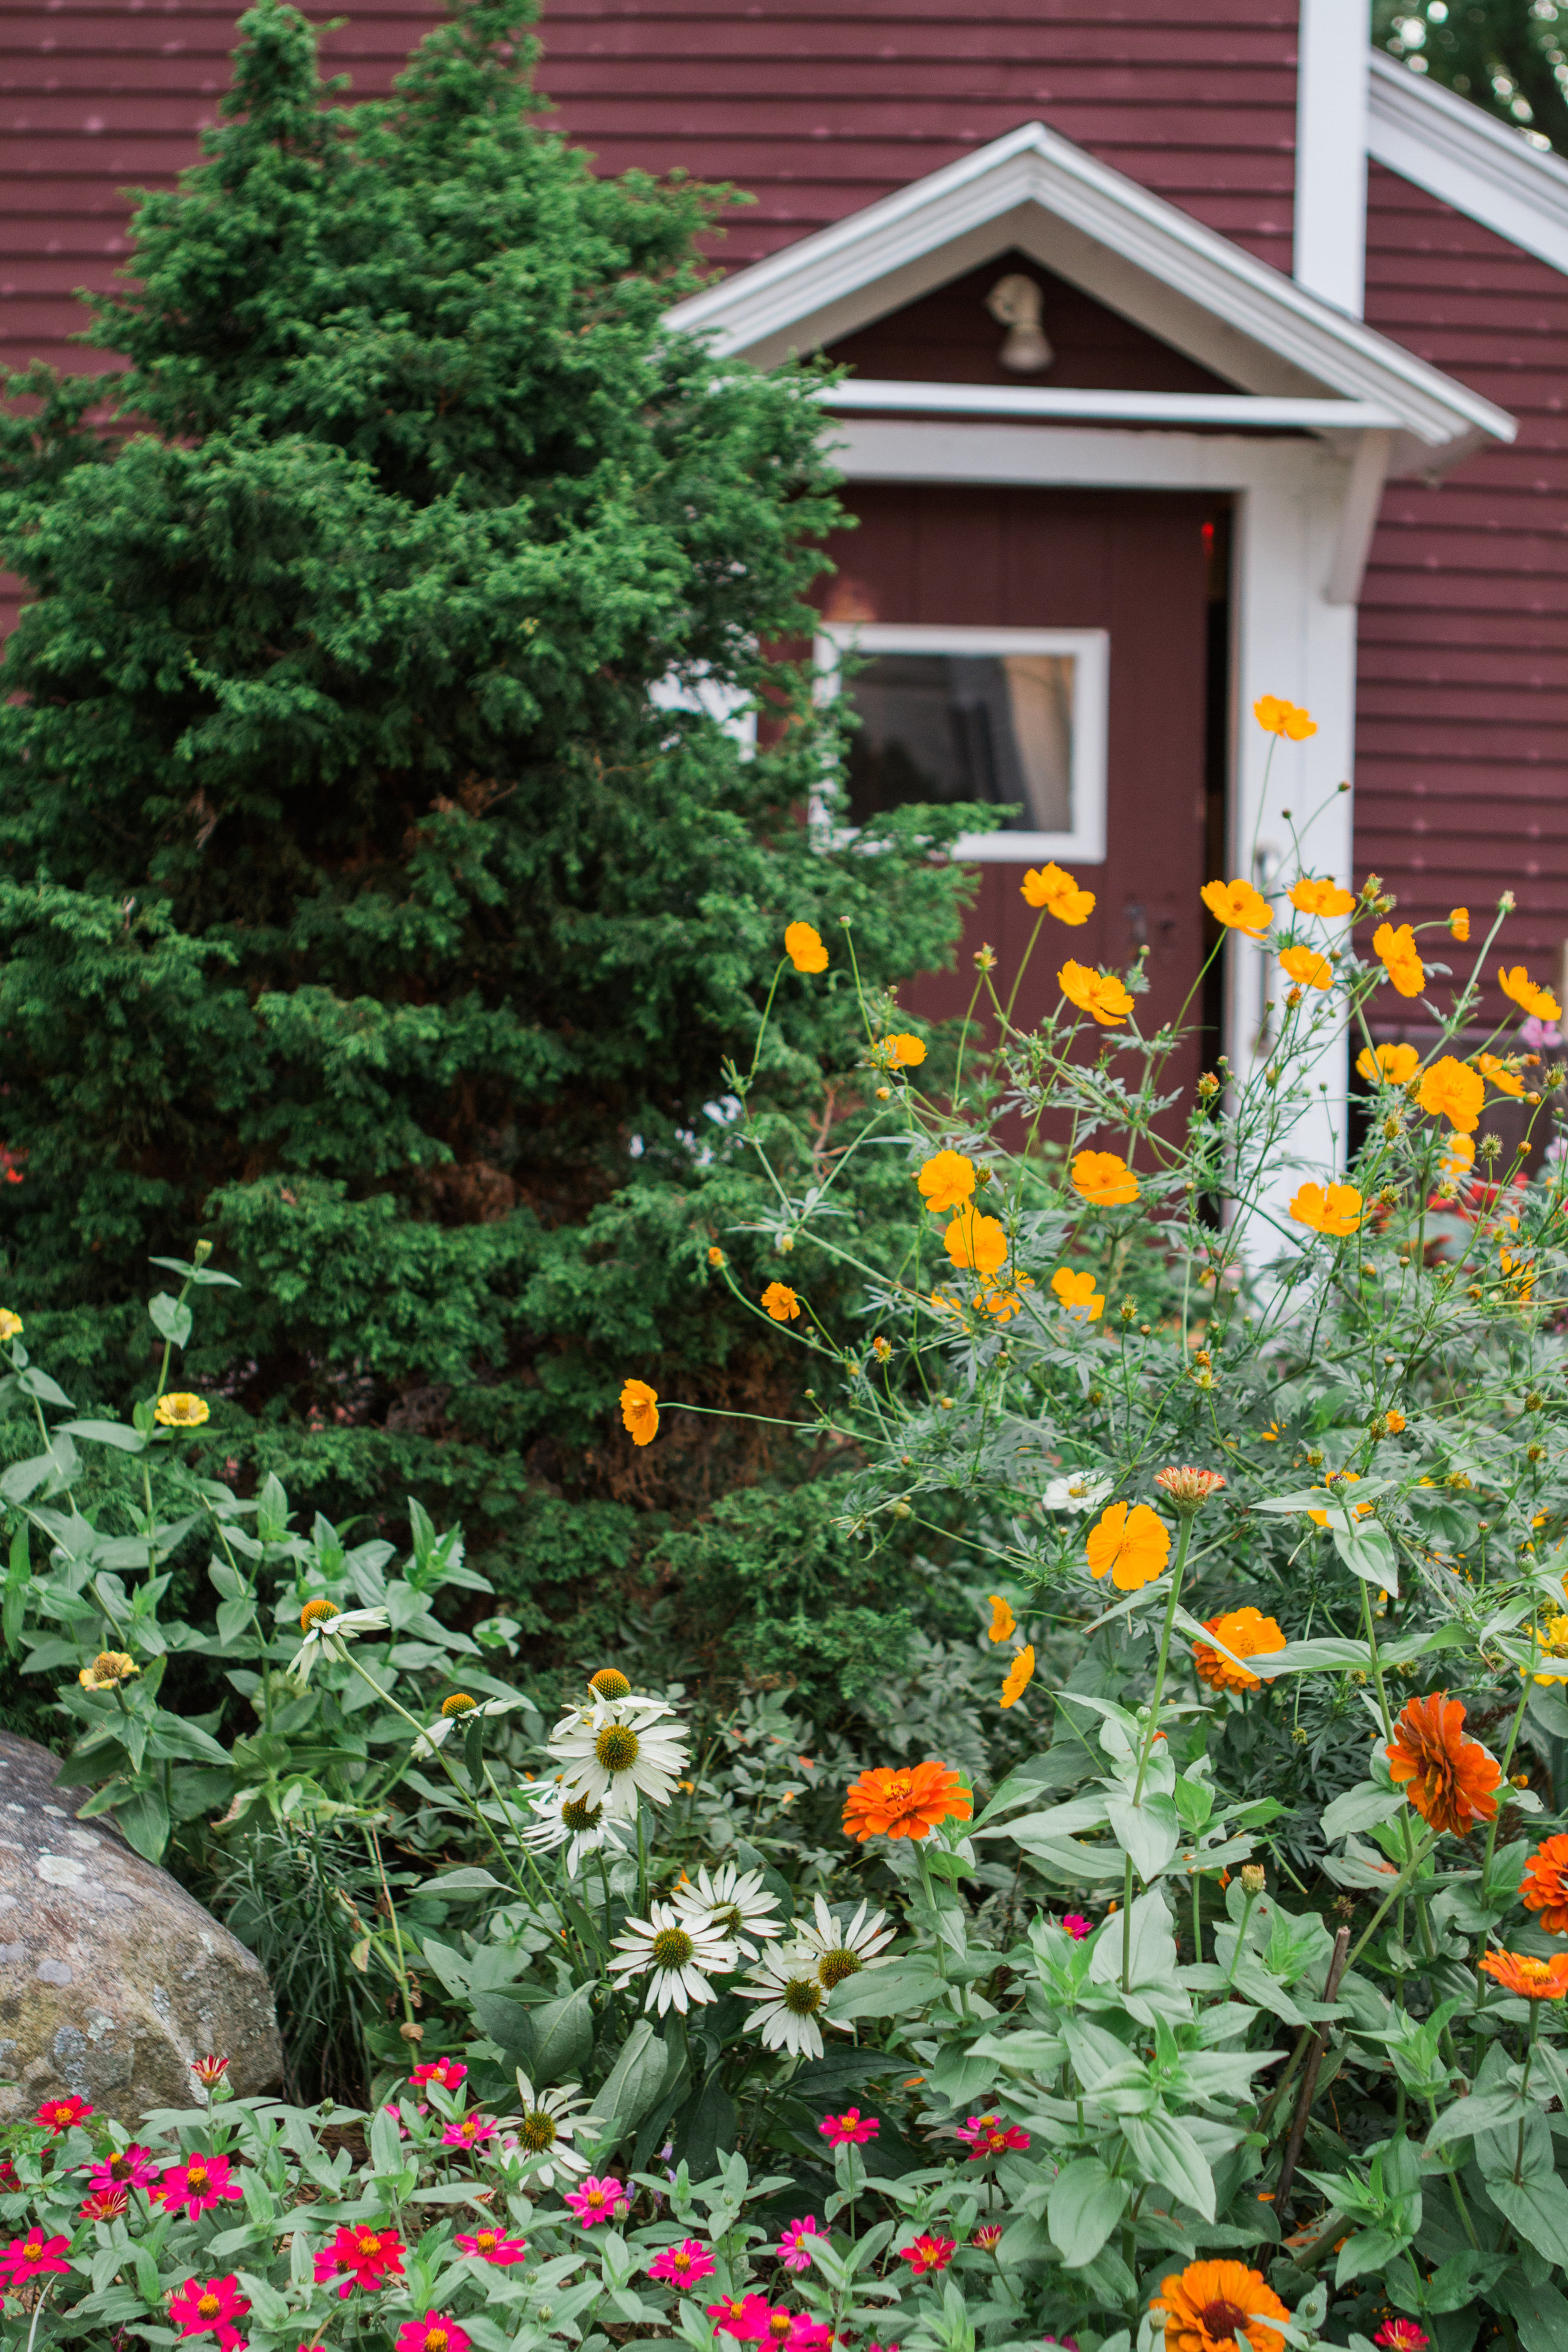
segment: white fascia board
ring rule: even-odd
[[[1479,438],[1510,442],[1517,428],[1506,413],[1321,299],[1038,122],[1026,125],[938,172],[684,301],[666,315],[670,327],[707,337],[716,355],[739,355],[792,334],[801,349],[813,346],[812,320],[853,292],[903,272],[1007,215],[1033,207],[1189,302],[1335,394],[1392,410],[1405,433],[1441,464]]]
[[[1272,431],[1359,432],[1370,429],[1396,430],[1402,421],[1386,404],[1331,399],[1133,391],[1090,388],[1077,389],[853,377],[817,394],[823,405],[842,412],[998,416],[1036,421],[1076,417],[1164,425],[1176,428],[1226,425]]]
[[[1380,51],[1372,52],[1367,152],[1381,164],[1561,271],[1568,273],[1568,162],[1532,146],[1479,107],[1415,73]]]

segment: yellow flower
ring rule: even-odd
[[[1020,887],[1029,906],[1047,910],[1058,920],[1074,927],[1081,925],[1096,907],[1095,893],[1079,887],[1074,877],[1052,861],[1042,869],[1027,869]]]
[[[1155,1512],[1148,1505],[1119,1503],[1109,1506],[1087,1538],[1086,1550],[1090,1573],[1097,1580],[1110,1571],[1116,1588],[1130,1591],[1138,1590],[1163,1572],[1170,1552],[1170,1534]]]
[[[1450,911],[1447,920],[1450,933],[1460,943],[1468,942],[1469,936],[1470,919],[1468,909],[1463,907],[1457,907]]]
[[[1405,1086],[1415,1076],[1419,1065],[1419,1056],[1415,1048],[1407,1043],[1363,1049],[1356,1062],[1357,1073],[1370,1083],[1383,1083],[1394,1086]]]
[[[1504,1062],[1489,1053],[1480,1053],[1476,1059],[1476,1066],[1482,1076],[1501,1093],[1515,1098],[1522,1098],[1525,1091],[1522,1080],[1511,1072]]]
[[[1261,1442],[1271,1443],[1279,1443],[1283,1433],[1279,1423],[1270,1423],[1268,1427],[1260,1433]]]
[[[1374,931],[1373,945],[1396,991],[1406,998],[1420,996],[1425,984],[1425,971],[1411,927],[1407,924],[1394,929],[1385,921]]]
[[[1273,919],[1268,902],[1252,885],[1238,877],[1226,884],[1216,880],[1205,885],[1200,894],[1204,904],[1223,926],[1240,930],[1245,936],[1260,942]]]
[[[988,1639],[994,1644],[1008,1638],[1016,1629],[1016,1620],[1010,1605],[1005,1597],[994,1594],[989,1596],[993,1613],[991,1624],[988,1629]]]
[[[894,1066],[900,1067],[914,1067],[924,1062],[928,1050],[923,1041],[910,1033],[898,1033],[889,1036],[884,1043]]]
[[[1407,1427],[1406,1417],[1398,1409],[1389,1409],[1384,1416],[1384,1428],[1386,1434],[1400,1434]]]
[[[802,920],[788,925],[784,933],[784,950],[797,971],[807,974],[819,972],[827,967],[828,956],[820,936],[812,926]]]
[[[943,1234],[944,1244],[954,1266],[971,1267],[984,1276],[996,1274],[1007,1257],[1007,1238],[1000,1221],[978,1213],[968,1203],[957,1212]]]
[[[159,1425],[173,1428],[195,1428],[205,1424],[210,1417],[210,1410],[205,1399],[190,1392],[169,1392],[159,1398],[154,1408],[154,1420]]]
[[[1299,945],[1286,950],[1279,958],[1281,968],[1289,979],[1300,986],[1308,986],[1319,991],[1328,991],[1332,987],[1334,976],[1332,967],[1326,957],[1308,946]]]
[[[1132,1008],[1132,999],[1116,974],[1102,972],[1070,960],[1058,971],[1058,984],[1069,1002],[1093,1017],[1101,1025],[1117,1025],[1125,1021]]]
[[[1336,884],[1329,877],[1316,879],[1304,877],[1289,888],[1289,896],[1297,911],[1327,919],[1341,917],[1352,911],[1358,902],[1355,895]]]
[[[1311,1182],[1303,1183],[1289,1207],[1291,1217],[1317,1232],[1339,1238],[1350,1235],[1360,1230],[1365,1210],[1363,1196],[1353,1186],[1331,1184],[1324,1188]]]
[[[1253,705],[1255,717],[1263,730],[1295,741],[1305,740],[1317,732],[1317,728],[1306,709],[1281,698],[1265,695]]]
[[[974,1164],[967,1155],[943,1149],[923,1163],[917,1175],[919,1188],[931,1213],[942,1213],[970,1199],[974,1190],[976,1178]]]
[[[1458,1178],[1465,1176],[1473,1171],[1476,1146],[1472,1136],[1455,1132],[1444,1138],[1445,1157],[1440,1164],[1443,1174]]]
[[[761,1303],[772,1318],[782,1322],[798,1318],[801,1310],[797,1297],[793,1289],[774,1280],[769,1284],[762,1295]]]
[[[1139,1181],[1121,1155],[1086,1150],[1074,1155],[1069,1180],[1073,1188],[1090,1206],[1110,1206],[1131,1202],[1140,1197]]]
[[[883,1335],[878,1335],[872,1339],[872,1352],[879,1360],[884,1362],[889,1360],[893,1351],[891,1344]]]
[[[710,1266],[715,1268],[722,1268],[727,1262],[725,1254],[721,1247],[715,1244],[710,1246],[707,1255],[707,1261]]]
[[[1000,1323],[1005,1323],[1022,1309],[1024,1303],[1021,1291],[1036,1286],[1028,1275],[1016,1275],[1016,1288],[1002,1288],[989,1285],[973,1301],[974,1307]]]
[[[1531,982],[1526,968],[1521,965],[1511,969],[1499,967],[1498,982],[1504,994],[1519,1004],[1527,1014],[1546,1022],[1557,1022],[1562,1016],[1562,1008],[1549,991]]]
[[[1032,1645],[1027,1645],[1016,1654],[1010,1665],[1004,1684],[1000,1703],[1003,1709],[1012,1706],[1026,1688],[1035,1670],[1035,1653]]]
[[[1361,1473],[1348,1471],[1342,1473],[1330,1472],[1324,1483],[1334,1485],[1360,1483]],[[1318,1528],[1326,1528],[1330,1525],[1327,1511],[1314,1509],[1308,1512],[1308,1517]],[[1373,1505],[1354,1505],[1354,1517],[1359,1519],[1371,1515]]]
[[[105,1652],[98,1655],[90,1665],[80,1670],[78,1677],[80,1686],[90,1691],[110,1690],[140,1672],[132,1656],[123,1653]]]
[[[0,1341],[8,1340],[19,1335],[25,1328],[23,1318],[12,1310],[0,1307]]]
[[[1558,1614],[1534,1628],[1535,1636],[1544,1657],[1557,1662],[1568,1659],[1568,1616]],[[1542,1686],[1568,1682],[1568,1669],[1561,1673],[1543,1671],[1536,1672],[1531,1678]]]
[[[637,1446],[646,1446],[657,1436],[659,1423],[657,1391],[641,1380],[628,1379],[624,1384],[620,1393],[619,1403],[624,1426]]]
[[[1106,1303],[1103,1295],[1096,1295],[1094,1274],[1088,1272],[1076,1273],[1063,1266],[1052,1276],[1050,1287],[1068,1314],[1079,1322],[1094,1322],[1100,1318]]]
[[[1483,1078],[1452,1055],[1444,1055],[1424,1073],[1418,1095],[1420,1108],[1436,1117],[1446,1117],[1459,1135],[1469,1137],[1476,1129],[1486,1098]]]

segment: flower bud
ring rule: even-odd
[[[1255,1896],[1263,1893],[1266,1884],[1265,1867],[1259,1864],[1244,1864],[1239,1874],[1244,1891],[1249,1895]]]

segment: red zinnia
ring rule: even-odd
[[[1430,2338],[1411,2318],[1389,2319],[1373,2336],[1373,2344],[1384,2348],[1384,2352],[1426,2352]]]
[[[80,2218],[96,2221],[108,2221],[122,2217],[129,2209],[129,2190],[122,2187],[112,2187],[108,2189],[93,2190],[79,2205]]]
[[[956,2250],[955,2242],[929,2234],[922,2234],[900,2251],[900,2257],[910,2263],[912,2276],[924,2276],[928,2272],[942,2272],[951,2263]]]
[[[238,2180],[231,2177],[230,2160],[224,2156],[194,2154],[181,2166],[167,2168],[149,2195],[163,2203],[172,2214],[185,2209],[192,2218],[222,2201],[238,2200],[243,2193]]]
[[[329,2246],[312,2258],[316,2284],[341,2277],[340,2299],[347,2298],[356,2287],[372,2292],[403,2273],[404,2243],[395,2232],[362,2224],[353,2228],[339,2226]]]
[[[91,2105],[78,2096],[46,2100],[39,2107],[35,2120],[54,2134],[58,2134],[82,2122],[95,2112]]]
[[[234,2352],[243,2340],[233,2323],[244,2317],[251,2309],[250,2302],[239,2293],[237,2274],[201,2283],[193,2276],[169,2298],[169,2313],[183,2335],[216,2334],[223,2352]]]

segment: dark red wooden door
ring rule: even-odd
[[[1138,1000],[1138,1024],[1146,1033],[1178,1016],[1201,968],[1205,848],[1205,711],[1208,678],[1210,499],[1199,494],[942,486],[849,486],[845,494],[859,527],[835,538],[829,550],[837,572],[823,583],[819,602],[829,619],[954,627],[1103,629],[1110,636],[1106,860],[1075,869],[1099,903],[1085,925],[1069,929],[1048,917],[1018,1001],[1018,1019],[1032,1024],[1057,1001],[1056,972],[1064,959],[1124,967],[1147,940],[1150,994]],[[1007,986],[1036,920],[1019,890],[1027,861],[981,863],[979,892],[954,972],[929,975],[902,992],[912,1011],[937,1019],[963,1011],[973,984],[973,950],[984,940],[996,949]],[[1170,1075],[1188,1086],[1198,1073],[1198,1043],[1192,1040]],[[1194,996],[1185,1018],[1195,1024],[1201,1010]]]

